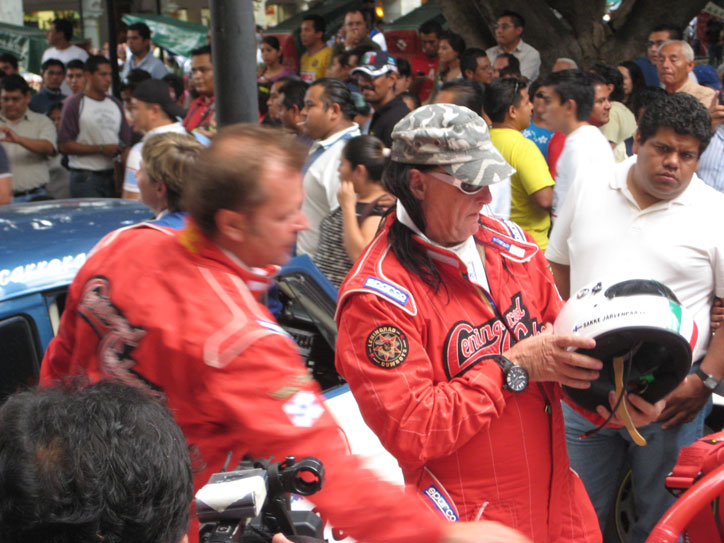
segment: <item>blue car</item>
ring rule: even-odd
[[[58,329],[68,287],[96,243],[108,233],[152,218],[151,210],[137,201],[112,199],[75,199],[0,206],[0,348],[3,377],[0,381],[0,402],[20,387],[36,382],[45,350]],[[294,259],[282,269],[269,296],[268,305],[281,325],[296,341],[306,365],[325,393],[325,404],[337,421],[349,444],[350,451],[367,457],[367,464],[388,480],[402,484],[402,475],[397,463],[363,421],[354,398],[334,367],[336,290],[306,255]],[[301,498],[295,498],[294,509],[311,509],[313,504]],[[328,541],[338,541],[328,524],[324,533]]]

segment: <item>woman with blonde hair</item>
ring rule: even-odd
[[[142,161],[137,178],[141,201],[155,212],[154,224],[175,228],[181,228],[184,222],[185,212],[182,199],[184,186],[191,174],[192,167],[204,147],[192,136],[185,134],[168,132],[152,136],[144,144],[142,150]]]

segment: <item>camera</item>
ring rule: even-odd
[[[282,463],[270,463],[266,459],[252,460],[245,458],[233,471],[222,471],[211,476],[208,483],[197,492],[195,498],[197,515],[201,524],[199,539],[201,543],[269,543],[274,534],[280,532],[287,536],[302,535],[322,539],[323,525],[321,518],[309,511],[291,511],[290,493],[308,497],[320,490],[324,480],[324,467],[318,459],[306,456],[298,461],[293,457],[288,457]]]

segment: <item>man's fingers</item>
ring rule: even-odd
[[[564,334],[556,336],[555,341],[557,346],[563,349],[571,348],[578,349],[576,348],[591,349],[595,347],[595,339],[576,335]]]
[[[563,358],[562,362],[570,367],[574,367],[597,371],[603,369],[603,363],[599,360],[589,356],[573,352],[565,352],[561,354]]]

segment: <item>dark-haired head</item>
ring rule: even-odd
[[[91,74],[95,73],[101,65],[110,65],[110,61],[104,56],[100,55],[91,55],[86,59],[84,69],[85,67],[85,71]]]
[[[3,543],[24,543],[30,541],[51,541],[55,543],[75,543],[85,541],[106,541],[116,543],[177,543],[187,531],[193,489],[191,463],[185,438],[167,408],[143,390],[113,381],[103,381],[86,387],[79,384],[41,388],[14,394],[0,407],[0,530]]]
[[[616,66],[601,62],[595,62],[591,68],[591,71],[601,76],[607,85],[611,85],[612,89],[609,98],[612,101],[621,101],[624,99],[623,76]]]
[[[546,76],[543,82],[543,85],[552,87],[559,97],[562,104],[572,99],[576,104],[576,118],[580,121],[587,121],[591,113],[593,106],[595,93],[590,75],[580,70],[563,70],[558,72],[553,72]]]
[[[705,150],[711,137],[711,119],[707,110],[698,100],[689,94],[681,93],[674,93],[661,96],[649,104],[639,120],[638,131],[641,145],[645,143],[648,139],[655,136],[661,128],[667,128],[679,135],[690,136],[699,141],[699,155]]]
[[[511,106],[518,107],[523,97],[521,92],[526,89],[524,84],[514,78],[505,78],[494,81],[487,87],[485,97],[485,111],[492,121],[496,123],[500,123],[504,122],[507,113]]]
[[[345,119],[349,121],[353,120],[357,113],[357,109],[349,89],[344,83],[337,79],[324,77],[316,80],[309,87],[320,86],[323,88],[322,101],[327,109],[333,104],[338,104]]]
[[[462,55],[466,48],[466,43],[464,39],[458,34],[454,32],[450,31],[444,31],[440,36],[440,41],[446,41],[450,46],[458,55],[458,56]]]
[[[473,80],[453,80],[443,84],[437,97],[445,97],[445,103],[451,103],[456,105],[463,106],[482,116],[485,107],[486,91],[486,85]],[[440,100],[435,101],[440,102]]]
[[[369,135],[362,135],[349,140],[343,149],[342,156],[348,161],[353,169],[360,165],[364,166],[367,172],[369,181],[381,182],[383,170],[385,165],[384,149],[384,144],[376,137]]]

